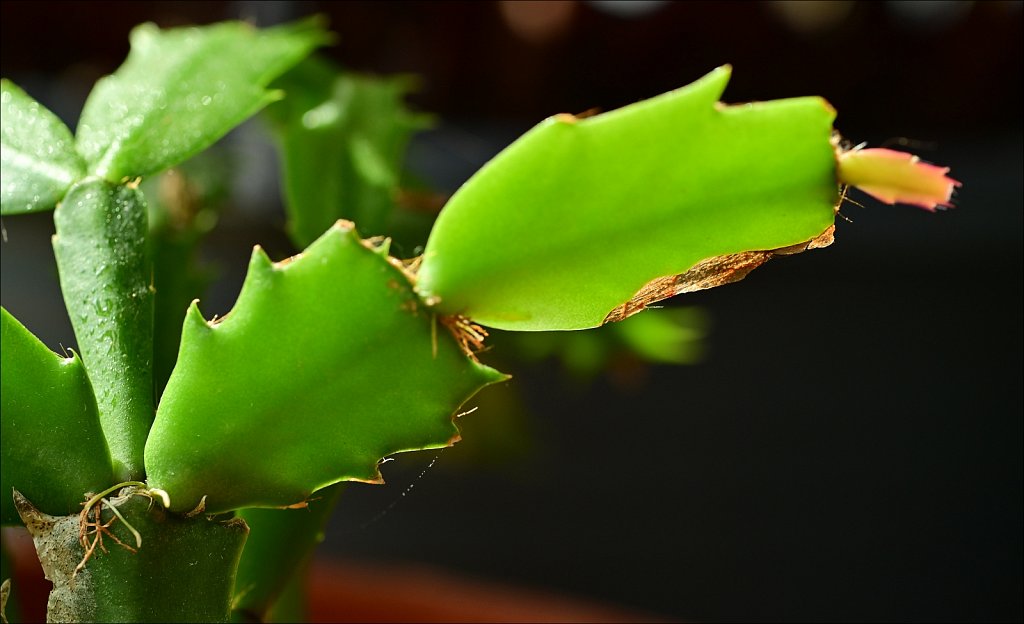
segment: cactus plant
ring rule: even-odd
[[[830,245],[844,184],[854,184],[885,201],[947,207],[956,183],[941,169],[891,151],[847,149],[833,128],[835,112],[823,98],[807,97],[732,106],[719,103],[732,69],[722,66],[688,86],[611,112],[583,118],[562,114],[544,120],[481,169],[445,204],[420,258],[395,258],[386,238],[362,238],[360,227],[382,234],[396,189],[396,163],[410,132],[424,122],[395,104],[404,83],[366,81],[304,57],[331,39],[316,20],[260,31],[239,22],[163,31],[146,24],[133,31],[131,53],[120,70],[96,84],[74,134],[15,84],[2,81],[2,212],[5,216],[54,209],[54,251],[79,350],[64,358],[49,351],[22,323],[3,310],[2,521],[27,525],[53,589],[48,606],[51,619],[65,621],[220,621],[264,618],[307,555],[345,481],[380,482],[379,463],[393,453],[444,447],[460,438],[454,419],[473,394],[507,376],[479,361],[488,328],[522,331],[581,330],[627,319],[660,299],[741,279],[770,258]],[[166,270],[154,248],[159,242],[142,181],[192,158],[249,116],[280,99],[269,112],[285,156],[291,234],[306,250],[276,262],[257,246],[236,305],[226,317],[206,319],[199,301],[175,312],[184,324],[169,378],[155,378],[154,314]],[[343,172],[344,194],[314,186],[317,154]],[[314,511],[300,523],[276,510],[308,506]]]

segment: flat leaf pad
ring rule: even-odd
[[[750,251],[771,250],[811,241],[833,224],[838,191],[831,134],[834,111],[822,98],[808,97],[732,106],[717,104],[731,73],[725,66],[689,86],[608,113],[581,119],[562,114],[541,122],[487,164],[454,194],[440,215],[427,243],[418,277],[419,292],[446,314],[461,314],[482,325],[511,330],[571,330],[598,326],[617,308],[657,278],[682,274],[703,260]]]
[[[484,385],[503,379],[502,374],[467,358],[417,297],[404,273],[389,262],[383,249],[375,249],[361,241],[349,223],[339,222],[300,255],[274,265],[259,248],[254,251],[245,284],[233,310],[221,320],[207,323],[194,303],[186,318],[178,361],[162,398],[145,452],[149,485],[169,491],[173,510],[188,511],[205,495],[208,512],[254,506],[284,506],[305,500],[314,490],[342,480],[379,481],[378,461],[395,452],[447,446],[459,436],[451,417],[458,407]]]

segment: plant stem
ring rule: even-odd
[[[151,263],[147,251],[147,218],[145,201],[141,193],[131,186],[115,185],[92,177],[73,186],[54,214],[56,232],[53,241],[62,290],[84,364],[95,393],[101,425],[110,450],[116,478],[120,480],[139,480],[144,476],[143,449],[154,414],[152,363],[153,300]]]

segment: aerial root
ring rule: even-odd
[[[461,315],[443,316],[439,319],[445,327],[452,333],[463,353],[475,361],[476,354],[484,350],[484,341],[489,334],[484,328]]]
[[[84,550],[84,555],[72,574],[72,579],[84,568],[97,549],[105,553],[109,552],[104,543],[104,534],[118,545],[133,553],[137,553],[142,544],[141,535],[106,497],[124,487],[134,487],[127,495],[144,495],[153,500],[153,495],[145,487],[145,483],[134,481],[120,483],[90,497],[82,504],[83,508],[79,515],[79,542]],[[110,529],[118,519],[135,538],[136,546],[133,547],[119,539]],[[114,514],[104,523],[102,516],[104,506]],[[163,499],[158,490],[156,496]]]
[[[102,519],[102,504],[84,508],[80,515],[79,541],[84,549],[84,556],[73,572],[72,579],[85,567],[97,548],[106,553],[108,552],[103,540],[104,535],[109,536],[116,544],[136,554],[137,549],[121,541],[110,529],[114,522],[120,518],[138,538],[138,533],[128,524],[117,511],[106,523]],[[102,498],[102,503],[105,503],[111,510],[115,508]],[[93,514],[95,518],[89,518]]]

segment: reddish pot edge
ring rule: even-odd
[[[663,617],[541,590],[523,588],[469,578],[422,564],[391,564],[338,561],[320,558],[314,562],[308,589],[310,621],[315,623],[380,622],[465,622],[469,623],[516,622],[597,622],[618,623],[669,622]],[[4,528],[4,540],[14,563],[13,593],[18,599],[23,622],[45,621],[45,606],[50,584],[43,576],[30,538],[25,530]]]

